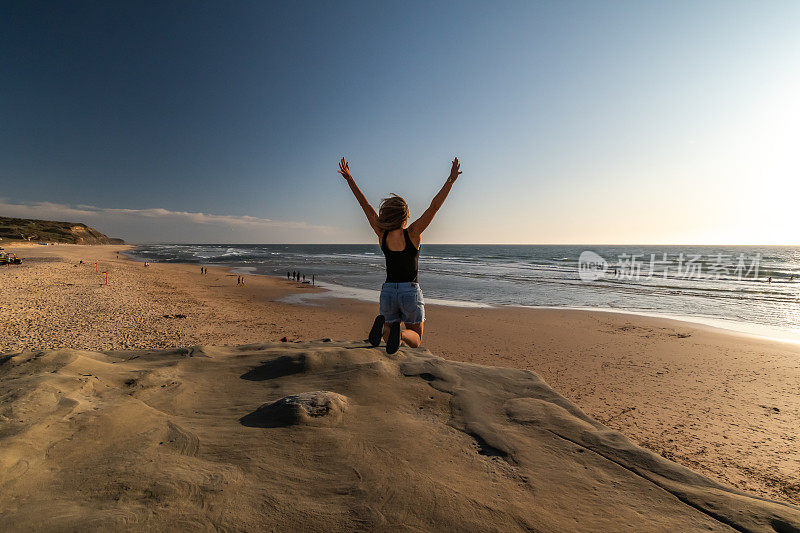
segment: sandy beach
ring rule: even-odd
[[[800,246],[797,229],[800,117],[795,59],[800,48],[800,2],[459,2],[44,2],[4,2],[0,24],[3,60],[0,214],[0,532],[212,531],[239,532],[721,532],[800,533]]]
[[[0,353],[5,354],[5,372],[20,372],[20,361],[53,366],[53,377],[26,373],[36,393],[25,395],[2,379],[4,438],[23,439],[49,457],[45,443],[62,446],[82,421],[101,432],[79,437],[101,442],[116,431],[128,431],[103,401],[120,402],[120,408],[143,417],[126,398],[138,398],[155,410],[147,417],[160,417],[166,401],[174,409],[196,409],[208,423],[190,436],[186,429],[160,421],[164,434],[147,441],[151,447],[167,441],[183,455],[201,439],[205,461],[215,448],[214,403],[219,391],[213,387],[182,390],[178,384],[193,380],[190,369],[157,362],[153,350],[258,344],[260,349],[204,348],[213,361],[234,366],[237,378],[263,358],[315,352],[302,343],[315,340],[314,346],[335,346],[342,358],[350,346],[360,346],[377,308],[374,304],[337,298],[315,299],[315,305],[289,304],[280,300],[297,292],[319,290],[277,278],[248,276],[244,288],[236,285],[237,275],[212,266],[204,277],[196,265],[156,264],[146,267],[115,254],[125,246],[15,246],[25,263],[17,267],[0,267]],[[622,433],[634,443],[722,484],[768,499],[800,504],[800,461],[796,452],[800,411],[800,347],[671,320],[601,312],[514,308],[460,308],[429,305],[423,349],[446,360],[532,371],[569,402],[571,424],[582,417]],[[45,458],[32,461],[21,448],[4,448],[0,460],[8,472],[3,481],[15,489],[4,498],[4,511],[36,510],[22,505],[21,467],[38,483],[44,483]],[[315,373],[302,387],[293,381],[248,392],[247,401],[230,392],[226,397],[243,415],[268,400],[331,385]],[[444,427],[446,397],[425,391],[449,379],[446,367],[430,381],[416,380],[410,397],[423,412],[429,404]],[[230,471],[197,470],[210,492],[245,475],[230,465]],[[376,358],[380,351],[367,349],[358,361],[380,375],[382,365],[391,365],[390,374],[399,375],[404,361]],[[494,494],[508,499],[522,495],[507,492],[510,472],[490,469],[485,474],[505,488]],[[132,356],[111,353],[124,350],[145,350],[148,368],[121,364]],[[358,518],[373,527],[393,525],[373,516],[375,505]],[[489,446],[524,463],[515,447],[495,444]],[[106,427],[87,421],[93,409],[110,418]],[[511,463],[488,454],[479,458],[502,470]],[[408,361],[429,356],[427,351],[403,350]],[[490,432],[458,446],[482,446]],[[653,512],[646,505],[624,518],[633,526],[637,512]],[[475,519],[474,525],[491,523],[494,511]],[[147,385],[124,385],[141,372]],[[551,515],[545,529],[567,525]],[[791,518],[799,516],[795,507],[777,508]],[[328,446],[351,446],[338,436],[329,441]],[[591,529],[603,529],[612,523],[599,520]],[[660,515],[679,520],[675,508]],[[164,398],[157,395],[174,386],[177,390]],[[342,529],[358,523],[338,520]],[[211,377],[197,369],[200,381]],[[162,455],[143,457],[159,462]],[[402,386],[392,381],[387,390]],[[363,469],[352,474],[361,479]],[[181,516],[193,516],[189,508]]]

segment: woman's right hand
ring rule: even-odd
[[[338,172],[348,181],[352,179],[347,161],[343,157],[339,163],[339,168]]]

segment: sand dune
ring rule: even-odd
[[[421,350],[403,349],[394,359],[361,343],[316,341],[225,347],[198,347],[168,351],[108,352],[61,350],[4,356],[0,368],[0,530],[166,529],[331,530],[385,529],[402,530],[664,531],[717,530],[796,531],[800,526],[800,508],[757,498],[719,484],[637,446],[622,435],[594,421],[529,371],[448,361]]]

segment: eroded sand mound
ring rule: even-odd
[[[239,420],[246,426],[259,427],[276,427],[303,424],[322,425],[334,425],[340,422],[342,415],[348,404],[348,398],[334,392],[326,391],[315,391],[290,395],[260,407],[254,412],[243,417]]]
[[[749,496],[711,481],[632,444],[627,438],[592,420],[530,372],[446,361],[421,350],[401,350],[394,359],[361,343],[315,342],[148,352],[95,352],[63,350],[1,358],[0,372],[0,530],[170,529],[329,530],[389,529],[396,530],[676,531],[717,530],[797,531],[800,524],[799,508]]]

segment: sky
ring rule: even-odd
[[[0,215],[83,222],[130,242],[365,243],[376,240],[343,179],[336,173],[338,158],[347,157],[354,177],[373,205],[392,192],[407,198],[413,218],[421,213],[444,182],[454,155],[462,161],[462,174],[423,240],[437,243],[606,244],[800,244],[796,212],[800,188],[800,2],[640,2],[412,2],[201,2],[0,1]]]

